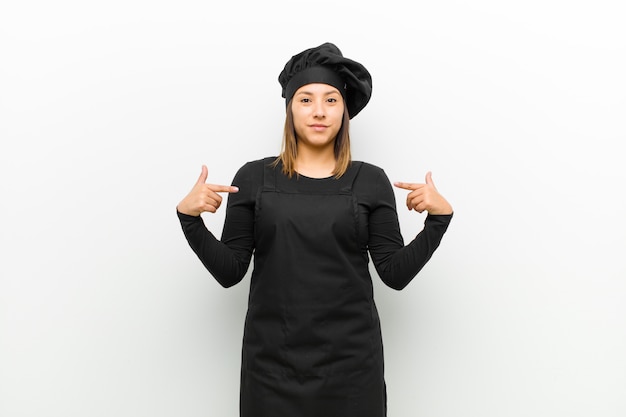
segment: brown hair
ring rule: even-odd
[[[296,173],[295,168],[295,163],[297,155],[297,140],[293,118],[292,109],[292,100],[290,100],[287,105],[283,139],[282,149],[280,154],[272,164],[273,168],[277,166],[280,161],[283,165],[282,172],[290,178]],[[335,162],[336,160],[335,168],[332,173],[335,178],[340,178],[347,170],[351,163],[351,157],[349,127],[350,118],[347,107],[345,105],[341,129],[340,128],[335,139],[334,150]]]

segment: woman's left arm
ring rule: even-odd
[[[444,197],[435,188],[430,171],[426,176],[426,184],[408,183],[394,183],[397,187],[410,190],[406,203],[409,210],[421,212],[427,211],[428,215],[425,220],[423,228],[408,245],[404,245],[400,231],[396,209],[395,198],[391,185],[385,174],[381,172],[376,188],[378,197],[376,204],[372,208],[369,218],[369,237],[368,248],[376,269],[383,282],[390,287],[399,290],[407,286],[432,257],[448,227],[453,215],[452,207]]]

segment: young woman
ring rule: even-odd
[[[326,43],[294,55],[278,77],[286,103],[286,118],[281,155],[246,163],[237,173],[231,186],[206,184],[207,169],[204,165],[197,183],[177,207],[182,228],[191,247],[208,270],[224,288],[234,285],[244,277],[254,253],[254,261],[243,342],[240,401],[241,417],[386,417],[386,393],[383,364],[383,346],[368,264],[370,256],[383,283],[398,290],[404,288],[429,260],[438,246],[452,217],[452,206],[437,192],[429,172],[424,183],[395,183],[397,187],[409,190],[406,203],[409,209],[428,212],[423,230],[405,247],[400,231],[393,190],[383,170],[370,164],[350,160],[349,120],[365,107],[371,96],[372,82],[369,72],[359,63],[344,57],[335,45]],[[200,213],[217,211],[222,201],[221,192],[230,193],[221,241],[205,228]]]

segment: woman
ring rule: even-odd
[[[177,207],[179,219],[189,244],[212,275],[226,288],[238,283],[246,272],[254,252],[254,262],[243,342],[240,405],[241,417],[286,416],[335,417],[381,417],[386,415],[386,393],[383,368],[383,345],[368,266],[368,253],[381,279],[389,286],[398,290],[404,288],[428,261],[437,247],[452,217],[452,207],[437,191],[428,172],[425,184],[395,183],[398,187],[409,190],[407,205],[409,209],[428,212],[424,228],[412,242],[405,246],[400,232],[393,190],[383,170],[368,163],[350,161],[349,120],[365,107],[371,96],[372,81],[369,72],[359,63],[344,57],[335,45],[326,43],[294,55],[278,77],[286,103],[286,120],[281,155],[247,163],[237,173],[232,186],[206,185],[207,169],[205,165],[195,186]],[[207,230],[200,216],[201,212],[215,212],[223,201],[218,192],[230,193],[221,241]]]

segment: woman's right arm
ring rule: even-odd
[[[225,288],[230,287],[241,281],[248,269],[254,246],[253,232],[254,228],[254,203],[256,192],[256,188],[253,183],[253,178],[246,169],[247,165],[237,173],[233,182],[239,187],[206,184],[207,170],[203,165],[202,173],[191,191],[177,206],[177,213],[185,236],[190,246],[203,264],[215,279]],[[220,206],[222,199],[217,192],[229,192],[225,224],[221,242],[206,227],[200,214],[204,212],[215,212]]]

